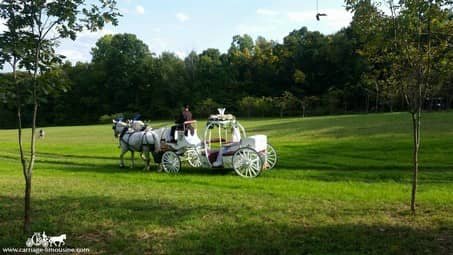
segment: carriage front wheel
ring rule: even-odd
[[[175,152],[171,151],[166,151],[162,156],[162,158],[161,165],[164,171],[168,173],[177,173],[180,171],[181,167],[181,162],[179,157]]]
[[[232,159],[233,161],[233,168],[237,174],[243,177],[250,178],[254,178],[260,174],[262,168],[262,164],[261,159],[258,153],[254,150],[250,148],[242,148],[235,152]]]
[[[185,155],[190,166],[195,167],[201,167],[202,165],[201,159],[199,154],[197,150],[193,148],[189,149],[185,152]]]

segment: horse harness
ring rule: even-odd
[[[156,135],[153,131],[148,131],[146,132],[144,131],[135,131],[131,133],[130,132],[128,137],[127,138],[127,142],[124,138],[124,137],[128,130],[128,128],[124,128],[121,132],[119,138],[120,144],[119,144],[121,147],[121,142],[124,142],[126,145],[128,150],[131,151],[135,151],[142,152],[144,146],[150,146],[150,150],[154,150],[154,148],[155,144],[151,144],[148,140],[147,135],[146,137],[147,132],[149,132],[150,132],[155,139]],[[135,148],[129,143],[131,138],[133,134],[134,134],[139,132],[143,132],[141,139],[142,143],[140,148]]]

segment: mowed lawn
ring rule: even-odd
[[[453,254],[453,113],[427,113],[423,115],[421,162],[416,216],[411,215],[409,208],[411,185],[411,160],[412,152],[410,116],[406,113],[335,116],[325,117],[241,120],[249,134],[266,134],[280,155],[277,167],[254,179],[243,179],[231,171],[221,170],[184,168],[178,176],[157,172],[155,163],[151,172],[142,171],[144,163],[137,158],[136,169],[119,169],[117,141],[113,137],[111,125],[45,128],[48,137],[38,141],[38,154],[32,189],[33,229],[52,235],[67,234],[66,247],[90,248],[93,254]],[[22,234],[23,197],[24,183],[18,159],[15,130],[0,130],[0,247],[25,247],[26,236]],[[201,134],[204,120],[200,120],[199,134]],[[162,126],[161,122],[153,123],[154,127]],[[128,154],[126,164],[130,165]]]

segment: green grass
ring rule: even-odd
[[[230,171],[221,170],[184,168],[180,175],[157,174],[155,163],[151,172],[142,171],[144,163],[138,160],[136,169],[118,169],[118,143],[114,140],[110,125],[46,128],[47,138],[38,141],[38,156],[33,178],[32,202],[34,231],[45,231],[50,235],[67,233],[67,247],[87,247],[97,254],[363,254],[453,254],[453,113],[429,113],[423,115],[422,145],[417,214],[412,216],[409,209],[411,170],[411,143],[409,114],[403,113],[308,118],[262,119],[241,122],[250,134],[264,133],[280,154],[277,168],[251,180],[240,178]],[[23,196],[24,183],[18,160],[15,130],[0,130],[0,247],[24,247],[27,236],[22,234]]]

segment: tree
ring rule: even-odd
[[[133,34],[124,33],[126,34],[105,35],[96,42],[96,46],[92,50],[92,61],[95,67],[101,75],[100,79],[107,91],[108,92],[103,94],[103,101],[112,101],[111,109],[105,109],[105,113],[109,111],[118,112],[122,111],[125,106],[124,103],[127,102],[126,108],[132,111],[140,111],[142,101],[140,95],[142,95],[148,84],[144,79],[146,70],[143,69],[148,58],[152,57],[147,45]]]
[[[389,68],[382,79],[386,81],[395,94],[400,93],[404,96],[411,117],[413,145],[413,173],[411,199],[411,211],[415,214],[417,184],[419,165],[419,152],[421,144],[421,120],[422,108],[427,96],[433,89],[433,72],[442,72],[442,61],[435,61],[445,58],[448,46],[448,35],[452,35],[451,17],[450,19],[448,7],[451,1],[425,1],[421,0],[401,1],[396,6],[392,0],[372,2],[368,0],[346,0],[347,9],[354,11],[353,25],[365,36],[366,40],[364,51],[370,61],[375,64],[387,63]],[[386,15],[381,6],[388,6],[390,15]]]
[[[18,139],[21,163],[25,180],[24,219],[24,232],[31,232],[31,184],[36,152],[36,125],[39,101],[46,96],[41,93],[45,86],[40,76],[44,75],[55,65],[61,62],[62,56],[55,54],[55,48],[60,38],[68,38],[75,40],[77,33],[85,29],[93,31],[103,27],[106,22],[110,22],[116,26],[119,13],[116,10],[116,0],[101,0],[98,6],[90,1],[76,0],[57,0],[53,1],[41,0],[30,1],[24,0],[4,0],[0,5],[0,17],[6,20],[6,30],[0,38],[1,56],[2,61],[9,62],[13,68],[14,81],[16,88],[16,101],[18,125]],[[22,142],[22,117],[21,119],[23,101],[21,95],[26,88],[19,85],[16,75],[16,66],[20,66],[32,74],[28,85],[31,91],[31,101],[33,106],[32,115],[30,149],[26,158]]]
[[[299,103],[300,105],[300,100],[296,97],[290,92],[288,91],[284,91],[282,95],[278,98],[277,97],[276,103],[280,110],[280,112],[279,114],[281,119],[284,115],[285,111],[288,111],[292,109],[298,108]]]

